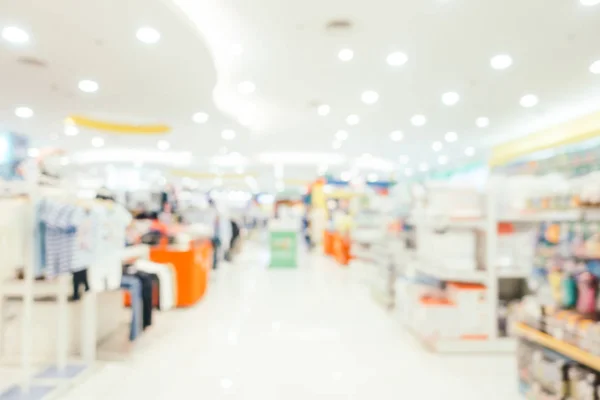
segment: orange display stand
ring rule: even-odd
[[[183,250],[173,249],[167,246],[160,246],[152,248],[150,252],[150,260],[159,263],[169,263],[173,265],[176,271],[177,291],[176,307],[186,307],[194,305],[202,298],[206,291],[209,277],[209,273],[212,267],[212,245],[210,240],[195,240],[191,242],[188,250]]]
[[[349,238],[338,233],[333,233],[333,247],[334,257],[339,264],[343,266],[348,266],[350,259],[350,242]]]
[[[324,233],[323,245],[324,247],[324,254],[327,255],[334,256],[334,233],[326,230]]]
[[[185,307],[193,305],[201,299],[206,291],[209,277],[209,273],[212,268],[212,245],[210,240],[196,240],[191,242],[188,250],[183,250],[175,249],[162,245],[155,247],[150,250],[150,260],[154,262],[165,264],[171,264],[175,270],[177,291],[176,307]],[[125,306],[129,306],[131,302],[129,291],[124,292],[124,302]],[[156,306],[158,302],[158,293],[153,293],[153,305]]]

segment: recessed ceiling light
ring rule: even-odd
[[[394,130],[396,131],[392,131],[389,136],[392,141],[398,142],[402,140],[403,138],[403,132],[398,130]]]
[[[411,123],[415,126],[422,126],[426,124],[426,117],[423,115],[414,115],[411,119]]]
[[[221,387],[224,389],[229,389],[233,386],[233,382],[229,379],[228,378],[224,378],[222,379],[221,380]]]
[[[40,154],[40,150],[36,148],[29,148],[28,151],[28,156],[34,158],[38,157]]]
[[[423,172],[424,172],[428,171],[429,167],[427,163],[421,163],[419,166],[419,170]]]
[[[378,175],[374,173],[369,173],[367,179],[369,182],[377,182],[378,178]]]
[[[441,150],[443,146],[441,142],[439,141],[437,141],[432,144],[432,149],[437,152]]]
[[[475,153],[475,149],[472,147],[467,147],[465,150],[465,155],[470,157],[474,155]]]
[[[194,114],[193,114],[192,118],[195,123],[202,124],[207,122],[209,118],[209,116],[207,113],[203,112],[198,112]]]
[[[493,56],[490,61],[490,64],[494,69],[499,70],[503,70],[508,68],[512,65],[513,61],[511,56],[507,54],[500,54]]]
[[[98,91],[99,87],[98,83],[92,80],[81,80],[78,85],[79,89],[84,92],[89,93],[93,93],[97,91]]]
[[[446,156],[439,156],[438,159],[438,163],[441,165],[443,165],[447,164],[448,160],[448,157]]]
[[[227,141],[233,140],[236,136],[236,132],[230,129],[226,129],[222,131],[221,135],[224,140],[229,140]]]
[[[480,128],[483,128],[488,126],[490,121],[489,120],[487,117],[480,117],[476,119],[476,126]]]
[[[600,60],[597,60],[591,64],[589,69],[591,73],[596,74],[600,74]]]
[[[255,84],[253,82],[249,81],[245,81],[238,84],[238,92],[242,94],[250,94],[254,92],[256,88]]]
[[[406,168],[404,171],[405,175],[408,176],[412,176],[413,174],[413,172],[411,168]]]
[[[362,93],[361,98],[363,102],[364,103],[369,105],[374,104],[378,101],[380,95],[376,92],[371,90],[369,90]]]
[[[66,125],[64,130],[64,134],[67,136],[76,136],[79,134],[79,130],[76,126],[72,125]]]
[[[457,133],[455,132],[448,132],[445,134],[445,138],[446,142],[450,142],[449,143],[457,141],[458,137]]]
[[[168,141],[164,140],[159,140],[157,143],[157,148],[160,150],[165,151],[169,149],[170,148],[170,144]]]
[[[460,99],[460,95],[458,93],[454,92],[447,92],[442,95],[442,101],[445,105],[450,106],[457,104]]]
[[[336,132],[335,136],[336,140],[341,141],[343,141],[347,139],[349,135],[347,131],[343,130],[340,130]]]
[[[336,141],[333,141],[332,148],[335,150],[337,150],[341,148],[342,144],[342,142],[338,140],[334,140]]]
[[[600,4],[600,0],[580,0],[581,4],[585,6],[594,6]]]
[[[159,31],[151,27],[143,27],[139,28],[136,34],[137,38],[142,42],[148,44],[153,44],[157,43],[160,39],[161,35]]]
[[[393,52],[388,55],[386,60],[387,62],[390,66],[401,66],[405,64],[407,62],[408,58],[405,53],[401,52]]]
[[[398,159],[401,164],[407,164],[409,161],[410,160],[408,156],[402,155],[398,157]]]
[[[522,107],[528,108],[533,107],[538,104],[539,100],[537,96],[532,94],[527,94],[520,99],[520,103]]]
[[[345,48],[345,49],[340,50],[338,54],[338,58],[342,61],[346,62],[352,60],[354,55],[354,53],[352,49]]]
[[[91,142],[93,147],[99,148],[100,147],[104,146],[104,139],[100,137],[94,137]]]
[[[20,118],[26,119],[31,118],[34,114],[33,110],[31,108],[22,106],[23,107],[17,107],[15,110],[15,115]]]
[[[10,43],[19,44],[27,43],[29,40],[29,34],[25,31],[17,27],[10,26],[2,29],[2,38]]]
[[[325,116],[329,114],[331,110],[331,108],[330,106],[326,104],[321,104],[323,105],[318,106],[317,111],[318,115],[323,116]]]
[[[356,125],[360,122],[360,118],[358,115],[352,114],[353,115],[349,115],[346,119],[346,123],[349,125]]]

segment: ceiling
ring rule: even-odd
[[[16,45],[0,39],[1,88],[0,99],[0,128],[30,134],[34,146],[60,146],[72,153],[92,150],[91,138],[102,135],[105,146],[95,153],[134,148],[145,155],[144,163],[157,157],[156,140],[169,140],[171,158],[193,171],[217,172],[240,170],[238,162],[266,179],[310,179],[328,163],[336,174],[356,166],[367,171],[398,175],[419,170],[425,162],[430,169],[446,168],[484,158],[492,145],[600,108],[600,75],[590,74],[589,67],[600,55],[596,41],[600,34],[600,6],[583,6],[579,0],[554,1],[530,0],[525,8],[522,1],[476,2],[463,0],[383,1],[344,0],[289,2],[270,0],[142,0],[87,2],[72,0],[0,2],[0,27],[18,26],[30,34],[30,42]],[[64,117],[75,114],[121,123],[162,123],[173,127],[168,136],[108,135],[83,128],[78,136],[64,136]],[[145,25],[162,33],[158,44],[145,44],[136,39],[136,30]],[[514,62],[508,69],[496,70],[489,65],[491,57],[508,53]],[[92,79],[101,85],[97,93],[83,93],[76,87],[80,79]],[[388,66],[385,58],[392,52],[403,52],[408,60],[401,66]],[[14,109],[24,104],[35,111],[33,118],[21,119],[14,115]],[[536,94],[540,103],[529,109],[518,104],[526,94]],[[456,91],[461,99],[453,106],[442,104],[443,93]],[[378,102],[368,105],[361,101],[362,92],[377,91]],[[338,130],[345,130],[349,135],[338,150],[332,147]],[[352,49],[355,57],[345,63],[337,57],[341,49]],[[210,115],[206,124],[195,123],[191,116],[198,111]],[[410,123],[417,113],[426,116],[426,124],[419,127]],[[228,128],[236,133],[235,140],[224,140],[220,133]],[[360,123],[349,127],[345,120],[351,114],[359,115]],[[97,161],[101,159],[82,152],[72,159]],[[316,108],[324,103],[330,107],[330,114],[321,117]],[[480,116],[490,119],[487,127],[478,127],[475,122]],[[402,131],[403,139],[397,142],[390,139],[391,131]],[[447,132],[456,132],[457,140],[449,143],[444,140]],[[282,172],[264,163],[285,165]],[[35,59],[37,66],[22,62],[23,58]],[[432,147],[436,140],[443,143],[437,152]],[[333,21],[343,29],[327,29]],[[472,147],[473,157],[465,155],[465,149]],[[235,154],[223,163],[223,156]]]

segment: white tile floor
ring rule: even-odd
[[[516,371],[512,356],[440,356],[426,352],[387,314],[377,306],[347,271],[318,255],[307,256],[297,270],[267,270],[264,252],[248,247],[233,264],[225,265],[209,289],[209,296],[193,309],[174,311],[155,329],[168,329],[151,346],[135,355],[129,362],[106,364],[101,371],[66,396],[65,400],[198,399],[302,400],[317,399],[395,400],[402,399],[517,400]]]

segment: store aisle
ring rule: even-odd
[[[165,321],[170,328],[145,350],[126,363],[106,364],[101,372],[67,395],[68,400],[190,399],[194,398],[282,400],[337,399],[377,400],[400,399],[517,400],[514,356],[443,357],[426,352],[387,314],[372,301],[365,289],[356,284],[349,273],[321,256],[306,256],[301,268],[294,270],[267,270],[264,250],[249,245],[234,264],[226,265],[214,282],[207,299],[193,309],[171,312]]]

